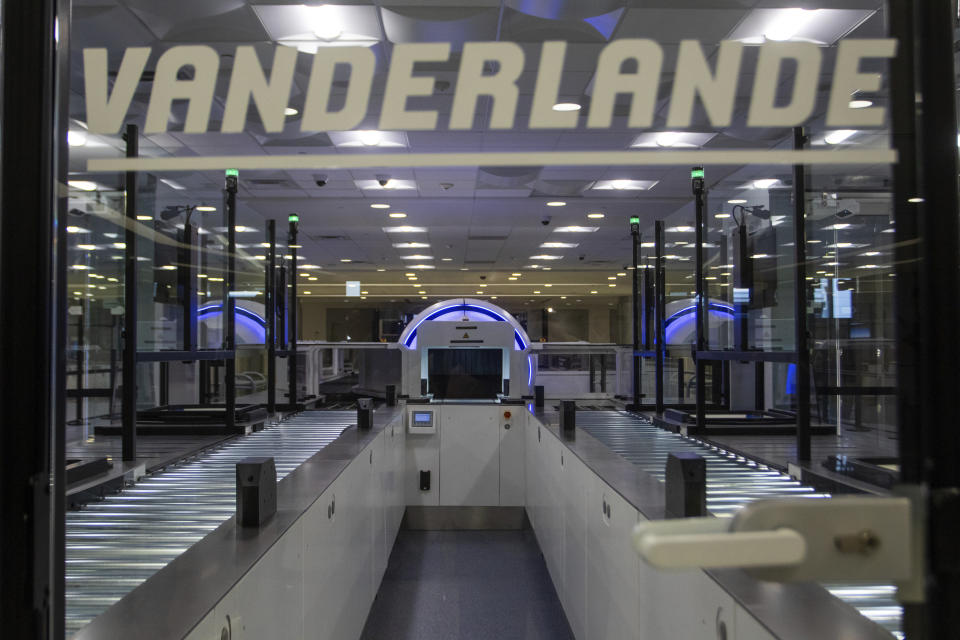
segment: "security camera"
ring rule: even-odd
[[[483,275],[479,276],[481,280],[486,280],[487,276]]]
[[[585,260],[586,256],[584,255],[579,255],[578,258],[578,260],[583,261]]]
[[[541,221],[542,225],[546,226],[550,224],[552,219],[550,216],[544,216]]]
[[[378,175],[377,178],[378,184],[382,187],[386,187],[387,185],[390,181],[390,176],[384,175]]]
[[[314,175],[315,179],[315,184],[319,187],[324,187],[327,183],[327,176],[322,174]]]

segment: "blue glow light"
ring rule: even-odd
[[[257,343],[265,344],[266,340],[265,329],[266,331],[266,320],[254,312],[239,306],[235,306],[235,319],[239,324],[245,328],[257,339]],[[209,315],[222,314],[222,304],[216,304],[198,309],[197,313],[198,321],[202,316]]]
[[[454,305],[440,308],[418,322],[413,329],[404,342],[405,347],[410,348],[413,342],[416,338],[418,328],[423,322],[435,320],[440,317],[458,311],[471,311],[498,321],[507,322],[506,318],[491,310],[473,305],[465,304]],[[519,350],[522,351],[527,348],[519,332],[515,329],[515,339]]]
[[[533,354],[528,354],[528,389],[532,386],[533,378]]]
[[[690,306],[682,309],[671,315],[664,323],[665,329],[665,343],[671,344],[676,335],[685,330],[689,330],[691,325],[695,324],[696,316],[696,306]],[[716,303],[709,303],[708,308],[708,313],[715,318],[719,320],[729,320],[734,318],[733,307]]]

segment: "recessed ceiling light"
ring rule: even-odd
[[[562,112],[577,111],[582,108],[580,104],[574,103],[558,103],[552,106],[552,110]]]
[[[838,130],[832,132],[825,136],[824,140],[827,144],[834,145],[842,143],[858,132],[855,130]]]
[[[870,100],[859,99],[857,100],[851,100],[849,103],[849,108],[854,109],[861,109],[871,107],[874,103]]]
[[[387,233],[426,233],[427,229],[423,227],[419,227],[409,226],[403,225],[405,226],[386,227],[382,227],[382,230]]]
[[[809,239],[808,241],[807,239],[807,244],[813,244],[822,243],[822,241],[818,239]]]
[[[655,140],[657,145],[661,147],[670,147],[674,146],[681,141],[684,133],[680,132],[667,131],[658,133]]]
[[[513,276],[518,277],[519,277],[523,274],[522,273],[516,272],[510,274]]]
[[[596,290],[591,290],[590,293],[592,294],[596,294],[599,292]]]
[[[393,248],[430,248],[430,243],[412,242],[408,242],[406,243],[393,243]]]
[[[390,218],[406,218],[407,214],[403,212],[391,212],[389,215]]]
[[[728,204],[746,204],[748,200],[742,199],[730,199],[732,200],[727,200]]]
[[[98,249],[96,245],[88,244],[79,244],[75,247],[82,250],[91,251]]]
[[[68,145],[71,147],[78,147],[86,145],[87,141],[87,133],[84,131],[69,130],[68,133]]]
[[[379,268],[375,271],[380,272],[384,272],[387,270],[384,268]]]
[[[214,212],[218,209],[214,206],[206,205],[200,205],[195,208],[195,210],[201,212]]]
[[[547,202],[546,205],[550,207],[559,207],[566,206],[567,203],[563,201],[550,201],[552,202]]]
[[[410,268],[415,269],[420,269],[424,270],[431,269],[435,269],[434,265],[422,264],[419,264],[415,265],[411,265]]]
[[[644,242],[639,245],[643,248],[651,248],[655,247],[655,243],[653,242]]]
[[[608,287],[615,287],[618,285],[614,284],[608,284]]]
[[[290,107],[286,107],[284,111],[285,116],[294,116],[298,114],[299,112],[296,108]]]
[[[816,10],[810,10],[798,8],[788,8],[778,12],[776,17],[767,27],[763,35],[767,40],[778,41],[785,41],[790,39],[802,29],[816,14]]]
[[[776,185],[780,182],[779,179],[760,179],[752,181],[752,186],[756,189],[768,189]]]
[[[591,219],[603,219],[605,216],[605,214],[601,212],[592,212],[587,214],[587,217]]]
[[[851,227],[851,224],[847,223],[836,223],[823,228],[826,230],[842,230]]]
[[[98,190],[99,186],[96,182],[81,180],[71,180],[67,182],[69,186],[75,189],[83,191],[93,191]]]
[[[715,214],[715,219],[727,219],[731,217],[731,214],[725,213],[719,213]]]
[[[346,258],[341,258],[340,261],[342,263],[348,263],[352,262],[352,259]]]
[[[760,259],[773,257],[768,254],[760,253],[756,254],[749,256],[753,259]]]
[[[610,280],[616,280],[616,276],[608,276],[607,279]]]
[[[400,256],[401,259],[406,260],[433,260],[434,258],[433,256],[417,254],[413,255],[408,255]]]
[[[565,233],[588,232],[595,232],[599,230],[599,227],[595,227],[579,226],[574,225],[568,226],[559,227],[554,230],[557,232]]]
[[[441,261],[448,262],[453,260],[454,259],[447,257],[443,257],[445,258],[441,258]]]
[[[311,6],[305,7],[308,12],[309,28],[318,38],[328,41],[338,39],[343,31],[336,16],[332,7],[322,5],[320,6]]]
[[[548,242],[545,242],[540,245],[541,248],[575,248],[579,246],[579,243]]]
[[[90,230],[77,226],[68,226],[66,229],[68,233],[74,234],[85,233],[90,233]]]
[[[153,219],[153,217],[149,215],[137,215],[136,218],[139,221],[148,221]]]
[[[377,146],[383,141],[383,133],[375,130],[362,130],[355,132],[360,141],[367,146]]]
[[[911,203],[917,204],[925,202],[925,199],[921,197],[916,197],[908,199],[908,202]]]
[[[485,284],[480,284],[479,287],[484,288],[485,288],[489,285]]]
[[[375,203],[370,205],[371,208],[378,209],[383,209],[390,208],[390,204],[379,203]]]
[[[880,252],[876,251],[870,251],[859,254],[862,256],[869,257],[880,255]]]
[[[164,265],[160,267],[160,269],[165,270],[176,270],[177,268],[176,266],[172,265]]]
[[[459,269],[462,271],[468,271],[469,269],[470,268],[463,267]]]
[[[519,279],[515,276],[512,276],[508,277],[509,282],[510,281],[515,281]]]
[[[685,225],[678,226],[672,227],[666,229],[666,232],[677,232],[681,233],[694,232],[695,228],[691,226]]]
[[[542,292],[539,290],[534,290],[533,293],[535,294],[539,294]]]
[[[552,255],[542,254],[540,255],[530,256],[530,260],[558,260],[563,258],[563,256],[557,255]]]

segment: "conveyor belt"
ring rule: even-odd
[[[221,447],[147,476],[121,493],[66,514],[66,628],[68,636],[75,632],[235,513],[235,462],[249,456],[274,456],[278,481],[338,437],[345,428],[357,421],[355,412],[312,411],[296,415],[278,425],[250,435],[230,440]]]
[[[758,499],[794,497],[827,498],[830,494],[820,493],[771,468],[696,439],[669,432],[653,426],[651,422],[620,411],[577,411],[577,426],[602,442],[616,453],[658,479],[664,481],[667,454],[671,452],[686,451],[704,456],[707,464],[707,509],[716,517],[731,517],[747,503]],[[895,599],[895,587],[887,585],[862,586],[824,585],[829,591],[889,631],[897,638],[902,638],[902,608]]]

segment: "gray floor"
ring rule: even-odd
[[[372,607],[362,636],[363,640],[454,640],[458,639],[495,640],[564,640],[573,637],[532,531],[419,531],[401,530],[394,546],[383,582]]]

